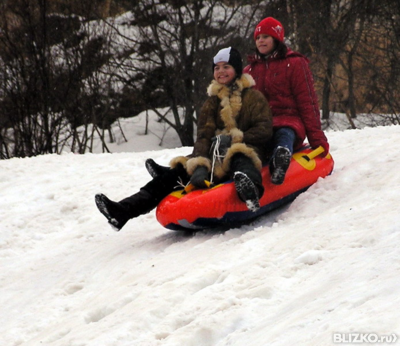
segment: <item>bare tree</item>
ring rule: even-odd
[[[101,137],[104,150],[108,150],[105,144],[104,129],[110,129],[110,125],[118,117],[110,110],[114,101],[112,87],[108,81],[111,77],[102,71],[103,66],[107,65],[111,55],[109,50],[110,28],[93,23],[73,14],[62,16],[50,13],[49,5],[55,3],[44,0],[18,0],[14,2],[5,2],[1,4],[0,59],[0,79],[1,83],[0,104],[0,148],[1,158],[31,156],[46,153],[59,153],[67,146],[73,151],[81,153],[92,149],[93,137]]]
[[[49,115],[49,103],[50,79],[49,72],[47,24],[46,17],[46,1],[42,0],[35,2],[21,0],[17,3],[7,3],[2,5],[10,4],[8,8],[3,8],[1,44],[2,48],[2,78],[5,83],[3,87],[3,121],[11,126],[13,130],[13,146],[12,151],[14,156],[29,156],[44,152],[53,152],[52,143],[52,136],[55,128],[59,126],[59,118]]]
[[[240,49],[247,44],[247,37],[253,29],[251,23],[255,12],[252,6],[246,5],[247,1],[226,2],[213,0],[185,1],[169,1],[150,0],[132,2],[129,8],[134,16],[125,22],[127,26],[134,26],[135,30],[130,32],[129,37],[119,30],[126,43],[125,51],[131,51],[130,57],[130,68],[135,70],[135,75],[124,79],[124,83],[132,88],[132,92],[141,96],[146,106],[155,110],[161,106],[169,106],[172,118],[160,113],[159,117],[175,129],[183,145],[193,145],[194,124],[196,120],[196,114],[206,95],[205,90],[212,77],[211,58],[218,48],[229,45],[234,45]]]
[[[103,0],[87,2],[52,0],[7,0],[0,3],[0,158],[31,156],[46,153],[58,153],[65,149],[80,153],[94,150],[94,143],[100,140],[103,151],[108,151],[107,143],[115,140],[112,124],[121,117],[132,117],[142,111],[153,109],[161,120],[176,131],[183,145],[192,145],[196,116],[206,96],[206,88],[212,78],[211,59],[217,50],[225,46],[235,46],[245,55],[254,45],[252,37],[254,26],[265,16],[277,17],[283,24],[291,47],[310,57],[324,118],[328,121],[331,110],[345,112],[352,123],[357,114],[371,112],[382,114],[382,123],[399,123],[400,93],[400,3],[395,0],[330,0],[315,2],[304,0],[237,1],[223,0],[126,0],[118,2]],[[119,17],[105,19],[106,16],[123,12]]]
[[[400,16],[400,4],[389,0],[379,2],[373,9],[374,15],[369,25],[362,38],[362,45],[359,54],[359,60],[363,67],[363,75],[368,77],[368,81],[364,81],[361,96],[367,109],[364,111],[374,113],[381,113],[385,114],[385,118],[394,124],[399,124],[400,104],[400,38],[399,40],[400,26],[399,22]]]

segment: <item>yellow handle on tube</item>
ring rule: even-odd
[[[314,159],[316,157],[321,154],[325,151],[323,147],[321,146],[320,146],[308,154],[306,155],[309,159],[310,160]]]
[[[190,183],[184,188],[184,192],[187,193],[188,193],[196,189],[196,185],[195,187],[192,183]],[[204,182],[207,187],[208,188],[212,187],[212,185],[210,181],[206,180],[204,180]]]

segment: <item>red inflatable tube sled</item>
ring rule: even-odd
[[[260,209],[255,212],[248,210],[245,203],[238,198],[233,181],[231,180],[207,189],[194,190],[188,193],[183,190],[174,191],[160,202],[156,210],[156,218],[161,225],[172,230],[197,230],[222,226],[232,226],[242,224],[294,200],[298,195],[306,190],[320,178],[328,175],[333,171],[334,161],[329,153],[325,158],[318,154],[324,153],[322,147],[312,150],[309,146],[305,146],[300,150],[293,154],[289,168],[286,175],[283,185],[275,185],[270,182],[270,174],[268,165],[263,167],[262,172],[263,184],[265,191],[260,201]]]

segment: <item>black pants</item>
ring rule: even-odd
[[[189,180],[189,177],[183,167],[178,167],[167,171],[163,174],[154,178],[139,190],[140,191],[120,201],[119,204],[125,209],[127,218],[133,218],[151,211],[169,194],[177,188],[180,187],[179,182],[186,185]]]

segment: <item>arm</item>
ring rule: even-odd
[[[211,170],[211,161],[208,156],[212,142],[212,138],[215,134],[216,126],[216,114],[218,110],[218,103],[216,97],[211,97],[206,100],[201,109],[197,124],[197,136],[191,157],[186,164],[186,169],[191,178],[190,183],[197,188],[206,188],[207,184],[206,182],[209,178],[209,173]]]
[[[314,81],[306,59],[299,57],[289,60],[292,65],[293,63],[293,73],[291,77],[291,82],[292,90],[299,113],[306,130],[306,134],[311,146],[315,148],[321,145],[325,150],[325,154],[327,154],[329,150],[329,145],[326,137],[321,127],[320,115],[318,102],[314,87]]]
[[[211,97],[206,100],[201,109],[197,124],[197,137],[194,146],[192,156],[202,156],[207,157],[212,143],[212,139],[215,135],[216,127],[216,115],[218,111],[218,99],[215,97]]]
[[[244,99],[243,105],[245,113],[248,114],[250,122],[249,126],[243,133],[243,142],[248,145],[256,147],[265,146],[272,138],[273,131],[272,130],[272,114],[268,102],[262,93],[254,89],[248,91]]]
[[[211,168],[211,162],[208,157],[208,155],[211,145],[212,140],[211,139],[214,135],[216,127],[215,118],[215,113],[218,108],[217,97],[211,97],[206,100],[201,109],[197,124],[197,137],[191,154],[187,156],[180,156],[173,158],[170,162],[171,168],[175,168],[180,164],[186,169],[189,175],[192,175],[195,169],[200,165],[205,166],[210,170]]]

